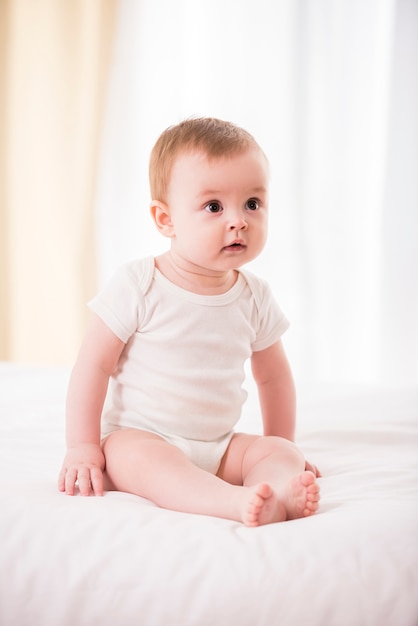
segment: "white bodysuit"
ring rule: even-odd
[[[205,296],[187,291],[170,282],[154,266],[153,256],[124,265],[102,291],[89,303],[90,307],[126,345],[111,381],[102,418],[102,436],[121,428],[137,428],[156,433],[181,449],[198,466],[215,474],[228,445],[247,395],[242,386],[245,378],[244,365],[253,352],[264,349],[276,342],[289,325],[276,303],[266,282],[246,271],[240,271],[236,283],[229,291],[221,295]]]

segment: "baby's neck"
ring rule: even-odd
[[[182,259],[178,259],[169,251],[155,258],[155,266],[166,278],[176,285],[188,291],[202,295],[217,295],[225,293],[230,290],[237,280],[238,272],[232,268],[223,272],[214,272],[205,268],[200,267]]]

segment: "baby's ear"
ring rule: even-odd
[[[155,224],[160,233],[165,236],[170,238],[174,236],[174,228],[172,223],[170,214],[168,206],[163,202],[153,200],[150,205],[150,211]]]

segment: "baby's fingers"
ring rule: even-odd
[[[103,496],[103,478],[101,470],[96,467],[89,468],[87,467],[83,467],[78,470],[78,474],[77,478],[80,494],[83,496],[89,496],[92,490],[95,496]]]
[[[90,496],[91,486],[90,473],[90,469],[86,467],[81,467],[83,468],[79,468],[77,478],[78,483],[79,491],[82,496]]]
[[[93,493],[97,496],[103,496],[103,476],[102,472],[99,468],[95,467],[91,469],[90,476],[91,486]]]
[[[68,495],[74,495],[76,480],[77,482],[77,469],[71,469],[63,468],[60,473],[59,478],[59,490],[66,493]]]
[[[321,472],[319,470],[316,465],[313,464],[308,461],[306,461],[305,464],[305,470],[311,471],[315,476],[317,478],[321,478],[322,476]]]
[[[58,487],[59,491],[64,492],[65,490],[65,470],[63,467],[60,471],[58,478]]]
[[[81,496],[89,496],[92,490],[95,496],[103,496],[103,478],[102,471],[97,467],[91,467],[83,466],[81,467],[63,468],[59,474],[58,483],[58,487],[60,491],[64,492],[68,495],[74,495],[77,483],[79,490]]]

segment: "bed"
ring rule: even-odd
[[[320,387],[299,389],[298,442],[309,459],[320,467],[322,496],[320,512],[313,517],[249,529],[236,522],[163,510],[144,499],[125,493],[107,492],[103,498],[67,496],[58,492],[55,481],[64,451],[64,400],[69,370],[0,363],[0,534],[0,626],[254,626],[418,626],[418,388],[389,389],[366,387]],[[254,389],[249,389],[249,399],[240,426],[241,430],[259,432],[259,423],[254,421],[255,403]]]

